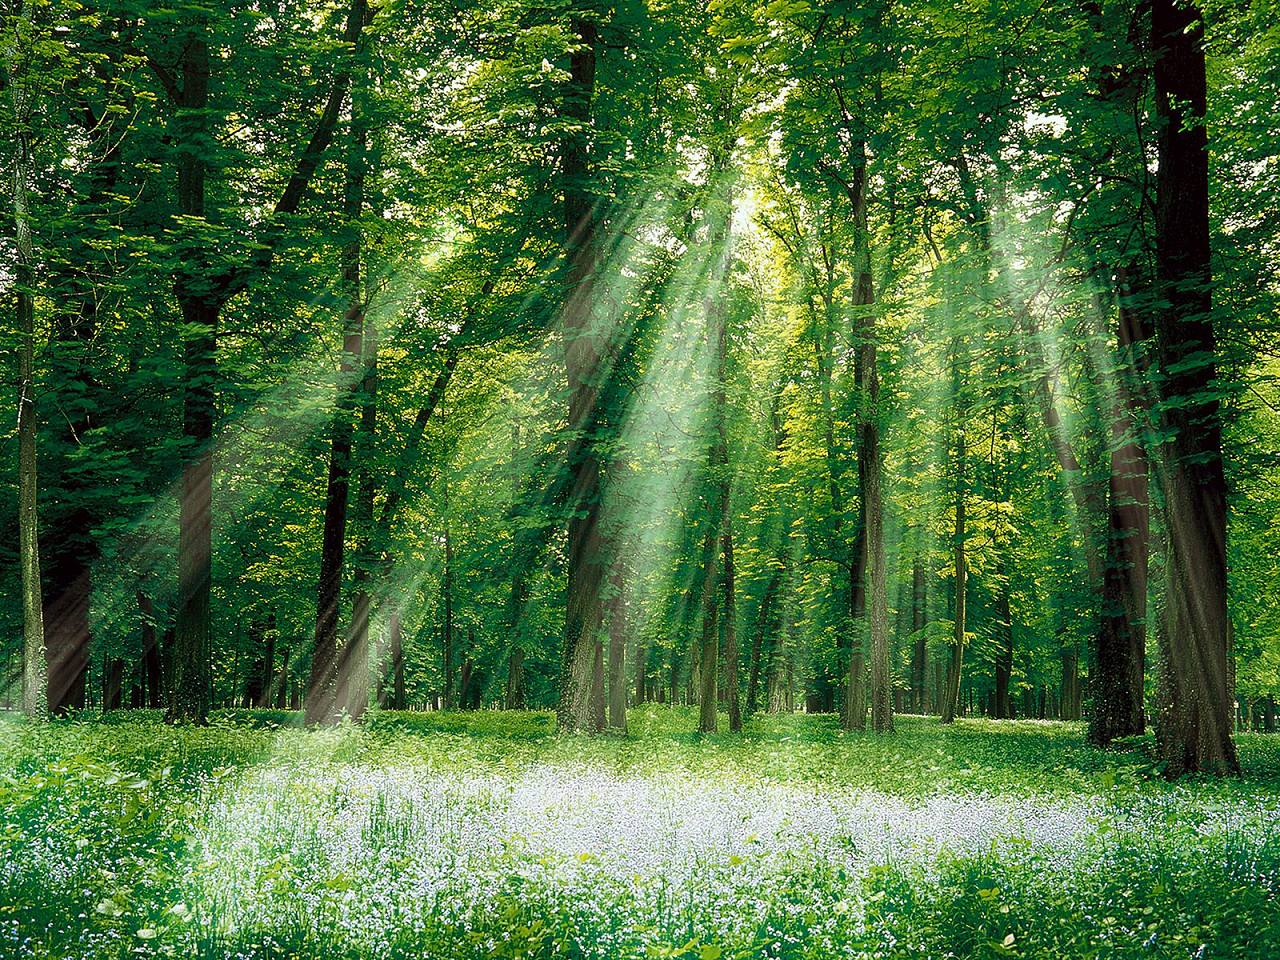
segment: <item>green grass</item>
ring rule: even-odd
[[[630,736],[559,736],[548,713],[375,714],[365,726],[308,731],[288,712],[222,713],[205,729],[171,729],[147,713],[33,727],[15,719],[0,721],[0,956],[41,958],[267,958],[732,957],[1280,958],[1280,737],[1241,736],[1244,778],[1167,784],[1156,775],[1143,741],[1109,753],[1085,748],[1078,724],[962,721],[947,729],[930,719],[903,717],[893,738],[843,733],[829,717],[759,717],[742,737],[694,735],[688,710],[647,707],[630,711]]]

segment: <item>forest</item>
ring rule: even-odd
[[[1280,99],[1280,7],[1264,0],[4,0],[0,10],[0,340],[0,957],[385,958],[1280,958]]]

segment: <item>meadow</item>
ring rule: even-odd
[[[207,727],[170,728],[140,712],[38,727],[13,718],[0,723],[0,957],[97,959],[135,957],[364,960],[375,958],[919,958],[1280,958],[1280,738],[1246,734],[1239,739],[1246,774],[1238,780],[1164,782],[1140,740],[1106,753],[1082,746],[1079,724],[963,720],[948,728],[929,718],[901,717],[897,736],[880,738],[840,731],[831,717],[756,717],[743,737],[692,734],[692,714],[652,705],[630,711],[628,737],[556,735],[550,713],[377,713],[364,724],[304,730],[293,713],[219,713]]]

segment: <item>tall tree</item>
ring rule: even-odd
[[[571,28],[574,39],[561,110],[566,121],[560,161],[563,197],[565,280],[565,300],[562,313],[564,361],[570,394],[568,426],[571,440],[565,463],[569,472],[568,573],[563,657],[557,718],[561,729],[586,730],[592,725],[592,691],[599,632],[602,625],[602,588],[605,568],[600,526],[601,467],[599,443],[602,432],[600,401],[605,350],[596,309],[596,272],[599,266],[598,201],[592,189],[589,147],[595,89],[597,52],[601,37],[592,13],[576,13]]]
[[[1159,465],[1167,556],[1164,622],[1168,705],[1159,734],[1161,752],[1171,772],[1235,773],[1240,769],[1232,737],[1234,713],[1229,665],[1230,623],[1227,607],[1227,493],[1222,454],[1222,426],[1216,379],[1217,342],[1212,315],[1206,81],[1203,16],[1196,5],[1175,0],[1152,0],[1151,19],[1155,97],[1160,128],[1157,146],[1157,269],[1161,303],[1153,323],[1158,337],[1164,444]]]
[[[27,1],[23,0],[14,19],[6,47],[6,76],[12,115],[14,154],[12,161],[11,199],[15,238],[16,258],[13,284],[17,324],[19,365],[17,406],[19,442],[19,545],[23,623],[22,707],[27,717],[43,720],[49,709],[41,592],[38,521],[37,431],[35,397],[34,253],[28,200],[29,182],[32,172],[33,64],[34,24]]]

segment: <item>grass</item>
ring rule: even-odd
[[[51,958],[173,957],[344,960],[518,957],[786,957],[1280,958],[1280,737],[1241,736],[1244,778],[1167,784],[1156,776],[1141,742],[1111,753],[1085,748],[1078,724],[962,721],[947,729],[930,719],[903,717],[893,738],[842,733],[828,717],[758,717],[743,737],[693,735],[694,717],[685,710],[644,706],[629,713],[630,737],[557,736],[549,714],[375,714],[366,725],[308,732],[290,713],[228,713],[203,729],[170,729],[146,713],[36,727],[0,720],[0,957]]]

